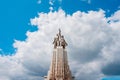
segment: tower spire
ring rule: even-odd
[[[59,35],[61,35],[61,29],[59,27]]]
[[[48,74],[45,78],[45,80],[73,80],[73,78],[71,74],[71,72],[69,68],[67,57],[67,52],[65,48],[67,45],[66,41],[65,40],[63,35],[61,35],[61,31],[59,28],[59,32],[54,39],[53,43],[54,45],[53,54],[51,64],[49,72],[48,70]]]

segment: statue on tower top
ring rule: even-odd
[[[59,27],[59,34],[61,37],[61,29]]]
[[[53,44],[54,44],[54,48],[57,48],[57,46],[62,46],[65,50],[65,48],[67,45],[66,41],[65,40],[63,35],[61,35],[61,30],[59,28],[59,32],[54,39]]]

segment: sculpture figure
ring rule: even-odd
[[[61,30],[59,28],[59,32],[54,39],[53,44],[54,44],[54,48],[58,47],[56,46],[62,46],[65,50],[65,48],[67,45],[66,41],[65,40],[63,34],[61,37]]]
[[[53,44],[54,44],[54,48],[56,48],[59,44],[59,42],[58,33],[54,39]]]
[[[60,45],[63,46],[64,49],[67,45],[66,40],[65,42],[64,36],[61,36]]]

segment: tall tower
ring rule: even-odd
[[[49,69],[48,74],[45,78],[45,80],[73,80],[73,78],[71,74],[71,72],[69,68],[67,57],[67,53],[66,48],[67,44],[65,40],[63,35],[61,35],[61,31],[59,28],[59,32],[55,37],[53,42],[54,46],[52,59],[50,67],[50,71]]]

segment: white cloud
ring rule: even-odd
[[[42,76],[46,75],[49,68],[52,53],[52,49],[53,47],[52,42],[54,37],[58,31],[59,28],[61,28],[63,35],[64,33],[65,38],[68,43],[68,49],[67,47],[68,52],[69,62],[71,69],[76,78],[76,79],[83,80],[98,80],[102,77],[104,76],[104,75],[101,70],[103,67],[112,62],[119,61],[120,61],[119,57],[120,49],[120,32],[119,23],[120,25],[119,17],[120,11],[118,11],[112,16],[108,18],[105,17],[105,13],[103,10],[95,11],[90,11],[87,13],[79,11],[76,12],[71,15],[66,14],[61,8],[58,12],[40,13],[39,12],[39,16],[34,18],[35,19],[31,19],[31,25],[35,25],[38,27],[38,31],[33,32],[29,32],[28,30],[27,34],[26,32],[27,38],[25,41],[21,41],[15,40],[14,47],[18,49],[17,50],[16,54],[13,56],[4,57],[0,57],[0,67],[1,65],[0,72],[0,78],[3,80],[32,80],[42,80]],[[117,22],[116,22],[112,20],[116,20],[117,18]]]
[[[91,0],[82,0],[80,1],[84,1],[88,3],[89,4],[91,4]]]
[[[51,10],[49,11],[53,11],[53,7],[48,8]]]
[[[49,3],[51,6],[54,5],[55,0],[49,0]]]
[[[119,10],[115,12],[112,16],[108,18],[108,20],[110,24],[109,24],[112,29],[112,30],[116,32],[116,34],[119,34],[120,32],[120,25],[119,27],[120,23],[120,17],[119,13],[120,15],[120,10]],[[116,40],[120,38],[116,36],[115,40],[116,38]]]
[[[42,4],[40,3],[43,1],[39,0],[37,2],[38,4]]]
[[[58,3],[61,7],[62,0],[49,0],[49,5],[52,6],[56,3]]]

